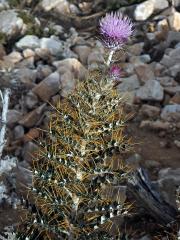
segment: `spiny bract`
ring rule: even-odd
[[[114,234],[118,234],[118,228],[113,222],[114,217],[126,214],[127,209],[124,205],[124,200],[118,187],[120,183],[128,175],[129,171],[123,162],[123,159],[131,148],[130,140],[124,135],[125,121],[126,120],[122,110],[122,98],[114,88],[113,83],[107,79],[96,80],[92,78],[78,83],[75,91],[69,95],[66,99],[61,100],[51,117],[48,134],[42,139],[39,149],[38,158],[34,160],[34,172],[32,192],[35,200],[35,204],[31,206],[31,210],[24,225],[24,233],[21,225],[21,234],[17,234],[17,239],[43,240],[50,239],[110,239],[109,236],[113,229]]]

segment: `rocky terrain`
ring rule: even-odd
[[[80,2],[76,4],[63,0],[22,1],[0,0],[0,89],[11,88],[11,93],[7,124],[7,143],[4,149],[4,157],[1,161],[0,172],[0,230],[17,223],[19,216],[18,212],[15,208],[19,194],[24,194],[26,186],[30,186],[31,180],[31,165],[34,157],[33,153],[37,150],[41,129],[45,130],[48,125],[50,114],[53,110],[53,106],[75,88],[77,80],[83,81],[88,75],[88,70],[95,72],[104,67],[104,58],[108,56],[97,34],[98,19],[105,13],[102,7],[101,1]],[[180,185],[180,55],[180,1],[154,0],[148,0],[141,3],[122,6],[119,10],[133,18],[134,25],[134,35],[128,44],[127,49],[116,54],[113,61],[122,68],[123,75],[117,89],[125,97],[125,109],[130,115],[126,133],[133,137],[135,145],[135,154],[130,157],[130,161],[133,167],[141,165],[147,168],[151,177],[159,187],[162,194],[170,204],[175,205],[175,199],[176,187]],[[140,239],[152,239],[146,236]]]

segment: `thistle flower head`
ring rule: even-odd
[[[127,42],[127,40],[131,35],[133,31],[133,25],[131,21],[127,16],[123,16],[120,12],[117,12],[113,13],[113,12],[109,14],[106,14],[106,16],[100,20],[100,34],[102,35],[103,39],[102,39],[106,47],[110,48],[111,49],[116,50],[120,49],[125,42]]]
[[[121,75],[121,68],[120,68],[116,65],[112,65],[110,69],[110,75],[113,79],[117,80],[120,79]]]

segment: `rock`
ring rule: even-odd
[[[140,110],[140,114],[141,114],[146,117],[153,118],[157,118],[159,116],[160,112],[160,108],[155,106],[152,106],[147,104],[143,104]]]
[[[0,59],[2,60],[5,55],[6,57],[6,52],[5,48],[1,43],[0,45]]]
[[[19,69],[23,68],[34,69],[35,67],[34,62],[35,64],[35,60],[33,55],[32,57],[26,58],[25,60],[25,58],[20,62],[16,64],[16,68],[20,68]]]
[[[92,52],[89,54],[87,62],[88,62],[88,67],[89,71],[91,71],[99,69],[104,68],[104,59],[103,55],[99,52],[97,51],[93,51],[95,52]]]
[[[24,146],[22,152],[22,154],[23,160],[27,162],[31,165],[32,165],[33,161],[34,160],[38,150],[38,147],[35,143],[31,142],[27,142]]]
[[[140,64],[142,65],[135,66],[135,71],[139,79],[142,83],[145,83],[146,81],[155,79],[154,72],[152,71],[152,67],[150,65],[146,64]]]
[[[180,30],[180,13],[179,12],[175,12],[168,17],[169,25],[171,29],[171,30],[178,31]]]
[[[22,55],[18,52],[16,51],[14,51],[9,54],[3,57],[3,60],[6,61],[10,61],[15,64],[19,62],[23,59]]]
[[[76,81],[74,77],[72,72],[69,71],[65,72],[65,73],[61,75],[61,96],[66,97],[67,97],[68,94],[72,92],[71,91],[75,89],[76,83]]]
[[[73,73],[75,79],[83,80],[86,79],[87,74],[87,70],[86,69],[77,59],[73,58],[69,58],[64,60],[53,62],[53,65],[58,68],[58,72],[62,75],[63,74],[67,71],[69,71]]]
[[[171,128],[171,124],[168,122],[164,122],[159,120],[153,121],[147,120],[145,120],[141,122],[140,127],[141,128],[145,128],[155,130],[160,131],[164,130],[165,131]]]
[[[137,6],[134,12],[134,17],[136,21],[143,21],[149,18],[152,14],[154,10],[154,5],[153,1],[149,0],[146,1],[141,3],[137,5]]]
[[[128,77],[129,76],[134,74],[134,65],[130,63],[123,63],[122,62],[121,67]]]
[[[14,138],[17,139],[18,139],[24,136],[24,127],[20,125],[17,125],[14,129]]]
[[[141,62],[144,63],[149,63],[151,60],[151,58],[149,54],[144,54],[139,56]]]
[[[9,4],[7,0],[0,0],[0,11],[5,10],[9,8]]]
[[[130,53],[130,54],[138,56],[141,55],[142,51],[143,51],[144,43],[145,42],[139,42],[141,43],[136,43],[131,46],[128,47],[128,53]]]
[[[20,18],[15,10],[5,10],[1,12],[0,13],[0,28],[2,33],[3,33],[10,38],[11,38],[18,35],[23,33],[25,26],[22,19]]]
[[[37,85],[32,89],[33,93],[34,93],[41,99],[46,102],[47,101],[49,101],[51,97],[57,93],[61,88],[61,86],[60,77],[58,72],[55,72],[51,74]]]
[[[144,64],[143,63],[141,60],[141,57],[139,56],[132,56],[129,58],[129,62],[135,66],[133,67],[140,65]]]
[[[23,53],[24,58],[34,57],[35,56],[35,52],[31,49],[28,49],[28,48],[24,50]]]
[[[41,1],[40,5],[43,9],[43,10],[47,12],[50,11],[54,11],[64,15],[68,13],[70,13],[69,4],[66,0],[42,0],[42,3]]]
[[[180,105],[180,92],[178,92],[171,98],[169,103],[172,104],[176,104]]]
[[[19,124],[24,126],[25,127],[30,128],[36,126],[34,125],[38,125],[38,122],[42,116],[42,113],[46,106],[46,103],[43,104],[34,110],[28,113],[19,120]]]
[[[158,77],[162,76],[162,72],[166,69],[165,68],[162,64],[158,63],[156,63],[154,67],[154,73],[156,77]]]
[[[154,41],[156,38],[156,34],[153,32],[148,32],[147,31],[146,36],[149,41]]]
[[[169,27],[167,19],[162,19],[164,20],[160,20],[157,25],[157,30],[160,32],[168,32],[169,31]]]
[[[57,106],[56,105],[61,102],[60,101],[61,99],[60,94],[58,94],[52,97],[52,102],[51,102],[53,106]]]
[[[38,103],[38,97],[31,91],[29,91],[24,98],[24,103],[26,108],[27,107],[29,109],[33,109]]]
[[[35,51],[36,57],[46,61],[50,60],[51,62],[52,55],[49,49],[45,48],[36,48]]]
[[[22,50],[27,49],[35,49],[40,47],[40,41],[38,37],[34,35],[27,35],[25,36],[19,40],[16,44],[16,47]]]
[[[53,36],[49,37],[51,38],[44,38],[40,39],[40,48],[44,49],[48,49],[52,55],[56,56],[60,56],[61,55],[63,51],[63,47],[61,42],[57,37]]]
[[[161,115],[161,119],[162,119],[166,121],[174,122],[178,121],[176,122],[180,121],[180,104],[176,104],[172,105],[166,105],[162,110]]]
[[[75,46],[73,50],[74,50],[74,52],[78,54],[78,57],[81,63],[85,65],[87,65],[87,61],[88,57],[92,50],[91,47],[82,45],[77,46],[79,45]]]
[[[173,2],[175,7],[179,7],[180,5],[180,0],[174,0]]]
[[[165,54],[160,62],[162,64],[166,66],[167,67],[171,67],[175,65],[180,62],[180,48],[176,49],[174,49],[170,51],[168,55],[166,54]]]
[[[156,80],[160,82],[160,84],[164,87],[172,86],[176,86],[177,84],[174,80],[173,78],[166,76],[164,77],[157,77]]]
[[[169,5],[167,0],[157,0],[159,1],[155,0],[152,0],[152,1],[154,4],[154,10],[157,11],[164,10],[162,9],[168,8]]]
[[[40,130],[36,128],[32,128],[24,135],[23,140],[24,143],[35,140],[36,139],[40,137]]]
[[[39,65],[37,68],[37,78],[38,82],[40,80],[42,80],[47,77],[52,73],[52,70],[50,66],[48,65]]]
[[[22,113],[14,109],[10,109],[8,110],[7,119],[7,125],[10,126],[11,126],[17,123],[21,118],[22,117]]]
[[[22,82],[20,83],[26,83],[24,84],[31,83],[35,83],[36,79],[36,70],[34,70],[27,68],[20,68],[22,69],[18,69],[14,70],[14,73],[18,81]]]
[[[180,92],[180,86],[178,85],[179,86],[172,87],[168,87],[164,88],[165,92],[171,95],[175,95],[176,93]]]
[[[177,64],[173,66],[168,69],[169,75],[175,78],[178,74],[180,71],[180,63],[177,63]]]
[[[179,149],[180,147],[180,141],[176,140],[175,139],[174,143]]]
[[[173,42],[175,42],[179,43],[180,41],[180,32],[170,31],[168,33],[166,44],[167,42],[167,46],[171,46],[169,45]]]
[[[169,168],[165,168],[160,170],[158,175],[158,179],[157,183],[162,194],[165,199],[168,203],[176,208],[176,198],[175,193],[176,195],[176,189],[180,184],[180,168],[174,169]]]
[[[142,100],[146,100],[159,101],[163,100],[164,94],[163,88],[162,87],[158,81],[154,80],[148,80],[145,84],[145,85],[141,87],[141,88],[137,90],[136,95],[138,97]]]
[[[148,235],[146,235],[142,237],[138,240],[151,240],[152,238]]]
[[[132,91],[137,89],[141,86],[140,85],[139,81],[136,75],[135,74],[130,77],[126,78],[121,78],[122,83],[121,83],[117,86],[117,90],[120,92]]]

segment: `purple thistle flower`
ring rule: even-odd
[[[106,14],[106,16],[100,20],[100,33],[103,37],[103,39],[102,39],[106,47],[107,47],[113,50],[117,50],[121,48],[123,44],[127,42],[128,39],[131,35],[133,31],[133,24],[130,19],[126,16],[124,16],[119,12],[117,12],[113,13],[113,12],[109,14]]]
[[[116,80],[120,78],[121,76],[121,67],[120,69],[117,65],[113,65],[112,67],[111,65],[110,72],[110,76],[114,79]]]

